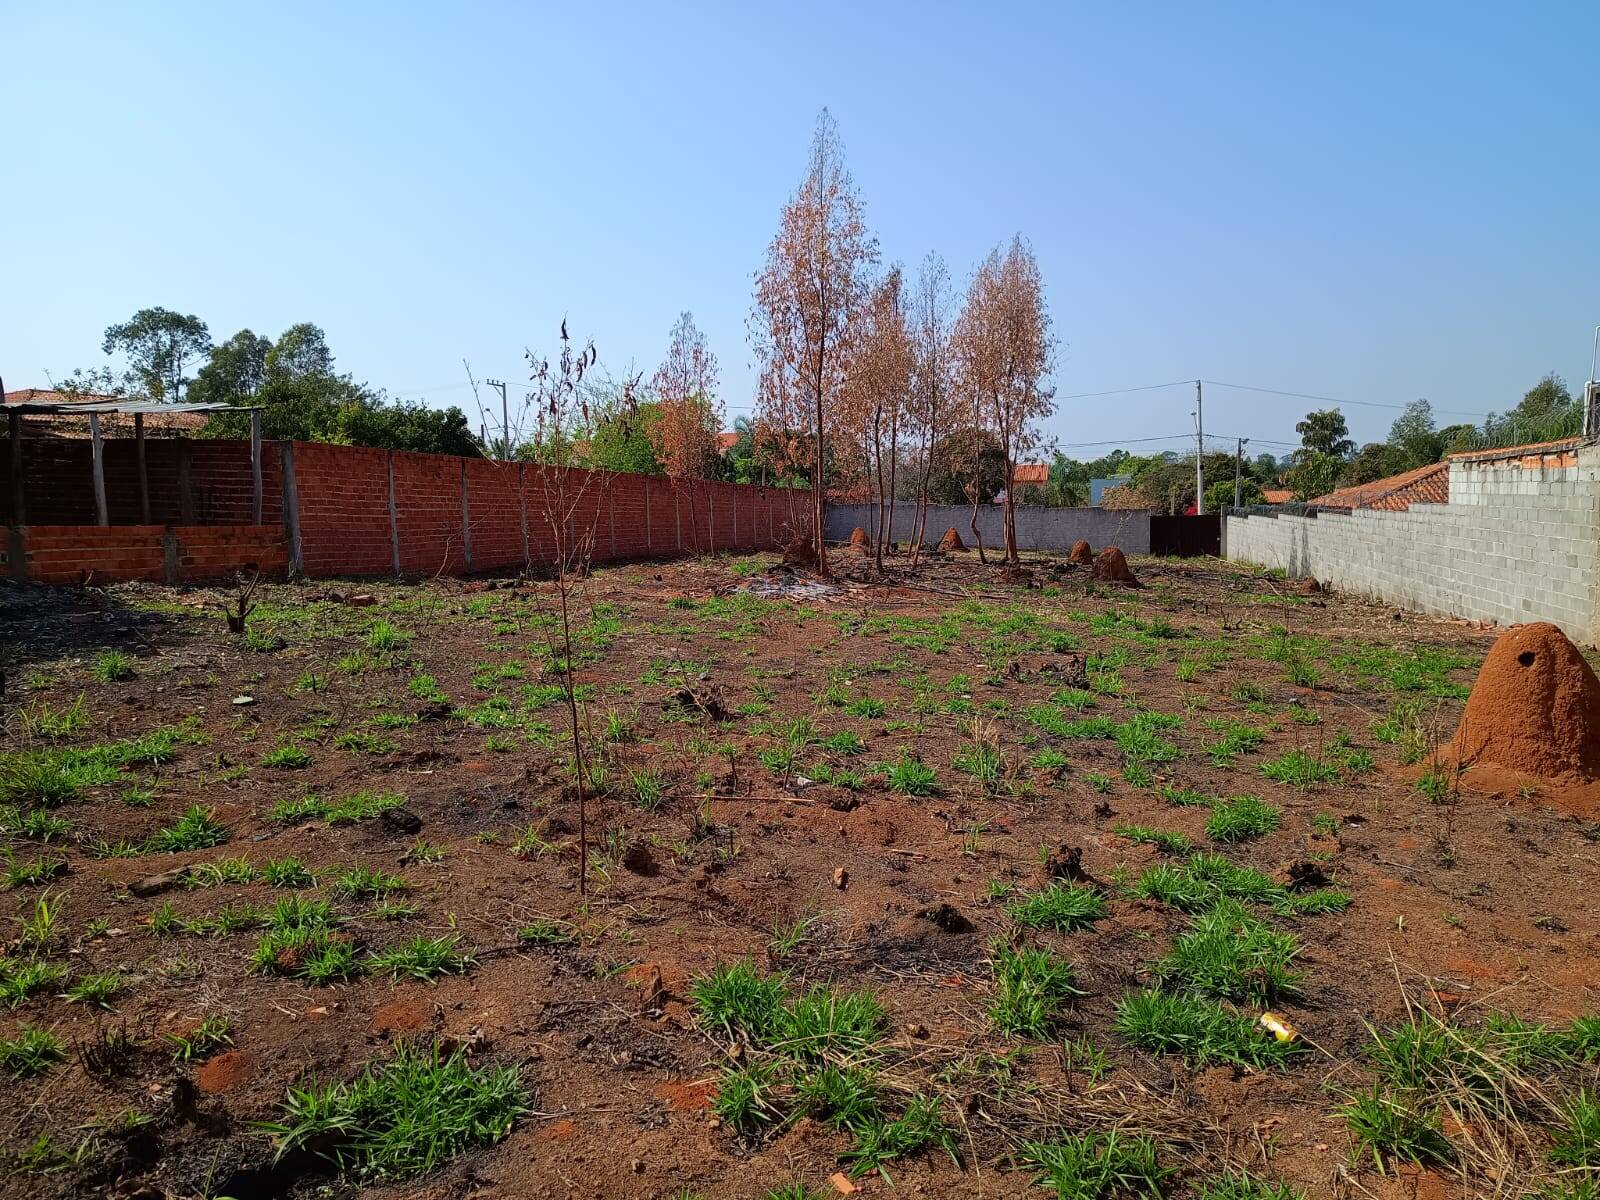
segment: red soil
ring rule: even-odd
[[[851,548],[859,550],[869,550],[872,544],[870,538],[864,529],[860,527],[855,527],[852,532],[849,541]]]
[[[938,544],[938,549],[943,552],[950,552],[962,550],[966,548],[958,532],[954,527],[949,527]]]
[[[195,1083],[201,1091],[210,1094],[222,1094],[234,1091],[254,1078],[257,1070],[255,1057],[247,1051],[233,1050],[219,1054],[202,1064],[195,1073]]]
[[[1080,539],[1074,543],[1068,556],[1068,561],[1075,564],[1084,565],[1090,565],[1094,560],[1093,552],[1089,543],[1085,540]]]
[[[1138,587],[1138,581],[1132,573],[1122,552],[1118,547],[1110,546],[1103,549],[1093,562],[1090,573],[1092,578],[1099,581],[1116,582]]]
[[[1462,714],[1452,747],[1463,764],[1483,763],[1548,779],[1600,779],[1600,681],[1576,648],[1556,626],[1545,622],[1515,627],[1502,635],[1488,652]]]
[[[375,1011],[370,1024],[372,1031],[379,1034],[414,1033],[431,1025],[433,1020],[432,1006],[415,999],[399,998],[384,1004]]]

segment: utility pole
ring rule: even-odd
[[[1584,398],[1584,434],[1586,438],[1600,437],[1600,324],[1595,327],[1590,376],[1585,385]]]
[[[1234,509],[1241,508],[1242,447],[1247,443],[1249,439],[1238,438],[1236,448],[1236,470],[1234,496]]]
[[[1203,476],[1203,410],[1202,381],[1198,379],[1195,381],[1196,395],[1196,408],[1195,412],[1197,444],[1196,455],[1196,515],[1204,515]]]
[[[509,420],[508,416],[507,385],[504,381],[486,379],[484,384],[499,390],[502,400],[502,444],[500,458],[504,461],[510,459]]]

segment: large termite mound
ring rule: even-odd
[[[1553,624],[1538,623],[1514,627],[1499,638],[1486,656],[1462,715],[1453,746],[1461,763],[1490,765],[1545,778],[1600,779],[1600,680],[1568,638]]]
[[[871,548],[871,539],[862,527],[855,527],[850,535],[849,544],[853,549],[864,551]]]
[[[942,552],[950,552],[964,550],[965,546],[955,527],[949,527],[938,544],[938,549]]]
[[[1090,544],[1085,540],[1080,539],[1075,542],[1071,548],[1068,557],[1070,563],[1081,565],[1089,565],[1093,563],[1094,557]]]
[[[1118,547],[1110,546],[1103,549],[1095,559],[1090,570],[1090,577],[1098,581],[1115,582],[1138,587],[1138,582],[1129,567],[1122,551]]]

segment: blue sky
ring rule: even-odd
[[[245,325],[270,335],[301,319],[323,325],[342,368],[392,392],[469,406],[461,359],[481,374],[520,379],[522,347],[548,348],[563,314],[613,370],[655,367],[677,313],[690,308],[722,362],[729,421],[753,402],[746,324],[752,275],[799,175],[817,110],[831,107],[884,258],[914,263],[937,248],[960,282],[990,246],[1020,231],[1037,249],[1060,342],[1055,383],[1061,396],[1201,377],[1382,405],[1428,396],[1437,410],[1505,410],[1546,370],[1582,381],[1600,308],[1600,107],[1595,98],[1600,4],[1532,4],[778,5],[26,4],[0,0],[4,263],[0,305],[0,372],[11,389],[101,362],[101,330],[148,304],[200,314],[218,341]],[[1191,431],[1192,387],[1062,401],[1047,431],[1065,446]],[[1305,400],[1208,387],[1207,431],[1290,442]],[[1394,411],[1345,405],[1357,438],[1382,437]]]

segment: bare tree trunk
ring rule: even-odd
[[[889,443],[888,510],[886,536],[892,542],[897,468],[898,440],[898,408],[891,415]]]
[[[871,444],[876,486],[877,509],[876,516],[876,536],[874,544],[875,563],[880,573],[883,568],[883,544],[885,533],[884,519],[885,513],[883,454],[881,427],[882,408],[879,406],[874,409]]]
[[[1008,455],[1006,463],[1006,481],[1005,501],[1003,509],[1004,523],[1005,559],[1008,564],[1017,565],[1020,561],[1016,543],[1014,512],[1015,468]]]
[[[979,553],[980,562],[987,566],[985,550],[977,519],[978,510],[981,494],[976,476],[970,486],[972,505],[969,526]]]
[[[931,477],[932,462],[936,440],[936,421],[930,413],[929,429],[925,442],[923,470],[918,487],[915,545],[913,556],[913,567],[917,566],[926,538],[926,525],[928,506],[928,490]]]
[[[813,540],[818,574],[824,578],[829,575],[823,524],[824,516],[823,490],[824,486],[824,453],[822,379],[824,359],[824,350],[819,346],[815,394],[815,457],[813,477]]]

